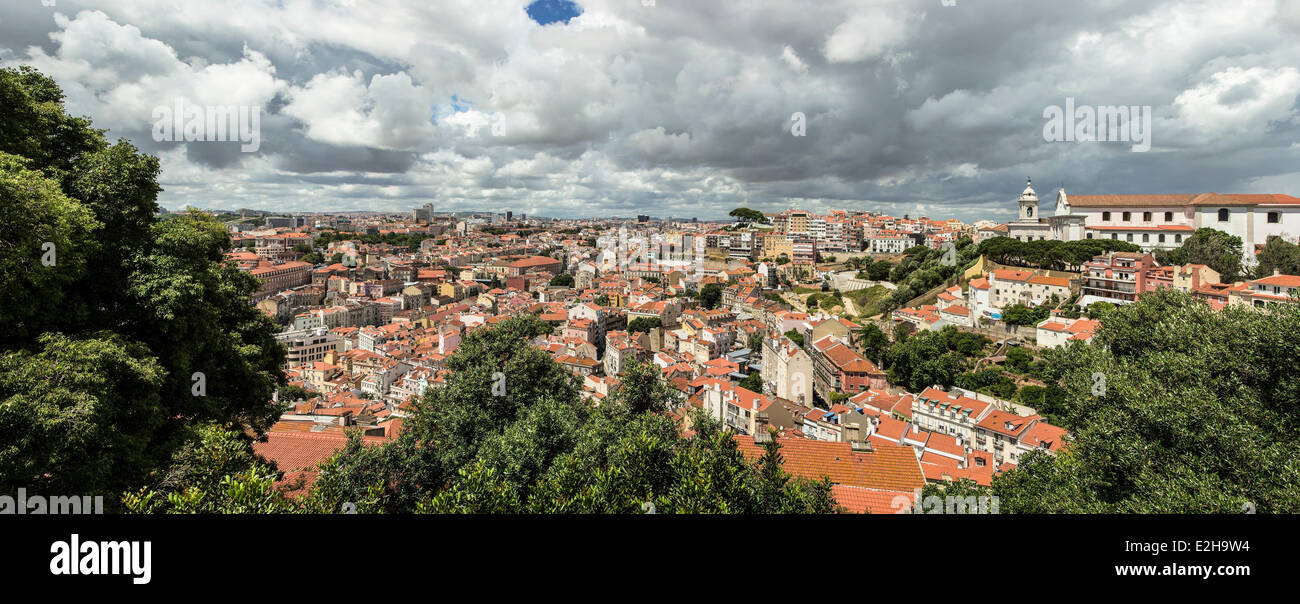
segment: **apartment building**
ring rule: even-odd
[[[832,392],[850,395],[872,388],[882,389],[887,387],[886,375],[874,363],[857,352],[847,341],[829,335],[813,342],[808,349],[813,362],[814,392],[825,401],[830,401]]]
[[[812,360],[805,351],[787,337],[768,337],[763,342],[761,374],[767,392],[773,393],[780,398],[790,400],[809,407],[813,406],[813,373]]]
[[[1203,264],[1188,264],[1183,266],[1154,266],[1146,271],[1144,284],[1141,292],[1146,293],[1163,287],[1167,287],[1189,293],[1194,292],[1206,285],[1219,282],[1220,276],[1218,272]]]
[[[912,404],[912,418],[914,423],[924,429],[961,438],[965,442],[970,442],[977,425],[986,418],[993,409],[991,403],[964,396],[960,396],[931,387],[926,389],[916,397]]]
[[[1016,304],[1028,306],[1037,306],[1055,294],[1059,299],[1067,299],[1071,293],[1071,284],[1069,279],[1039,275],[1035,271],[1003,269],[999,269],[990,272],[989,282],[992,290],[992,305],[997,308],[1004,308]]]
[[[914,245],[915,241],[909,234],[892,230],[884,230],[865,238],[870,252],[878,254],[901,254]]]
[[[261,287],[251,296],[254,302],[259,301],[280,291],[311,283],[312,275],[312,265],[305,262],[291,261],[280,264],[263,263],[249,270],[250,274],[261,281]]]
[[[783,234],[777,233],[760,235],[761,242],[760,249],[760,257],[772,259],[774,261],[783,258],[789,259],[793,257],[794,252],[790,238]]]
[[[1096,301],[1105,301],[1117,304],[1128,304],[1136,301],[1142,292],[1148,291],[1147,280],[1148,271],[1154,266],[1155,262],[1151,254],[1124,252],[1113,252],[1095,257],[1084,265],[1080,304],[1084,306]]]
[[[791,258],[794,264],[801,265],[810,265],[815,263],[819,260],[818,241],[815,237],[808,235],[796,235],[789,235],[791,254]]]
[[[1065,430],[1047,423],[1038,415],[1023,416],[999,410],[992,410],[978,422],[973,431],[973,438],[967,442],[974,449],[991,453],[997,466],[1006,463],[1018,464],[1025,453],[1037,449],[1053,452],[1059,451],[1064,445]]]
[[[1255,280],[1249,281],[1246,288],[1234,293],[1229,298],[1229,304],[1247,304],[1257,307],[1263,307],[1275,303],[1288,303],[1292,302],[1300,289],[1300,276],[1288,275],[1283,275],[1275,271],[1273,276]]]
[[[275,339],[286,347],[287,351],[285,365],[291,367],[323,360],[330,351],[343,352],[343,342],[333,333],[322,328],[288,331],[276,334]]]
[[[702,408],[707,414],[739,433],[751,435],[757,433],[757,422],[759,414],[769,408],[773,402],[771,398],[721,380],[710,378],[701,378],[692,384],[701,384],[703,387],[700,392]]]

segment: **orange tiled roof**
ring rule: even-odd
[[[912,448],[895,445],[881,445],[868,452],[855,452],[849,443],[793,439],[778,439],[784,461],[783,468],[792,475],[815,480],[827,475],[835,484],[904,492],[923,487],[925,479]],[[736,436],[740,451],[753,461],[759,458],[766,452],[748,436]]]

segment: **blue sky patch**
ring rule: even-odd
[[[581,7],[571,0],[537,0],[526,7],[527,14],[536,22],[543,26],[557,22],[568,24],[569,20],[583,13]]]

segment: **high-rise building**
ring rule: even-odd
[[[505,213],[507,222],[511,222],[512,220],[512,211],[507,210]]]
[[[433,204],[427,202],[423,207],[414,209],[412,213],[413,220],[418,223],[427,223],[432,221],[434,211],[433,210]]]

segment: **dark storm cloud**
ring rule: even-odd
[[[864,0],[771,3],[580,1],[581,15],[542,27],[525,12],[526,1],[455,0],[431,4],[393,0],[231,1],[217,5],[141,0],[93,3],[60,0],[57,9],[26,2],[0,16],[0,57],[38,66],[66,87],[70,107],[164,158],[167,206],[283,204],[284,209],[403,209],[428,201],[449,209],[531,208],[533,214],[576,216],[646,213],[720,217],[739,204],[771,211],[794,206],[822,211],[842,207],[974,219],[1008,217],[1026,176],[1033,176],[1043,198],[1063,184],[1071,193],[1294,192],[1300,189],[1299,46],[1300,0],[1073,2],[1001,0],[875,2]],[[179,95],[207,104],[245,103],[264,107],[258,152],[240,154],[237,143],[154,143],[149,137],[150,109]],[[1044,109],[1070,97],[1080,105],[1152,106],[1151,151],[1135,154],[1128,144],[1052,142],[1044,138]],[[805,136],[793,136],[791,116],[798,111],[806,118]]]

